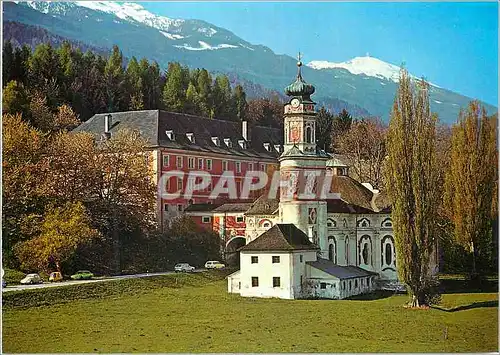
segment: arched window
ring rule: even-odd
[[[349,239],[346,235],[345,242],[345,259],[346,265],[349,265]]]
[[[306,128],[306,143],[312,143],[312,129],[310,125],[309,124]]]
[[[365,235],[360,238],[358,245],[359,255],[359,263],[362,265],[372,265],[372,241],[370,236],[369,235]]]
[[[390,243],[386,243],[385,246],[385,261],[386,265],[391,265],[392,261],[392,247]]]
[[[336,227],[336,222],[332,219],[330,217],[327,221],[327,227]]]
[[[387,235],[383,237],[381,243],[382,255],[382,266],[396,267],[395,266],[396,263],[395,258],[395,250],[393,237],[389,235]]]
[[[336,264],[337,263],[336,248],[336,244],[334,239],[329,246],[329,260]]]

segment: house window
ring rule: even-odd
[[[280,256],[272,256],[272,263],[280,263]]]
[[[236,162],[236,171],[237,173],[241,173],[241,162]]]
[[[258,262],[258,256],[252,256],[251,259],[251,263],[253,264],[257,264]]]
[[[182,168],[183,166],[183,157],[181,156],[177,156],[176,160],[176,164],[177,168]]]
[[[266,169],[266,164],[260,164],[260,169],[261,171],[265,171]]]
[[[203,164],[204,166],[203,162],[203,158],[198,158],[198,169],[201,170],[203,169]]]
[[[299,258],[300,262],[303,262],[303,255],[300,255]]]
[[[265,228],[269,228],[270,226],[270,222],[266,222],[264,223],[263,224],[264,229]]]
[[[273,277],[273,287],[280,287],[280,277]]]
[[[195,167],[195,158],[193,157],[189,157],[188,160],[188,168],[190,169],[194,169]]]
[[[163,167],[168,167],[169,165],[169,157],[171,156],[167,155],[163,155]]]
[[[177,204],[178,211],[181,212],[182,212],[183,208],[183,205],[179,204],[178,206]]]
[[[238,282],[238,289],[241,289],[241,282]]]
[[[206,159],[206,166],[207,170],[212,170],[212,159]]]
[[[253,163],[249,163],[248,165],[248,169],[249,171],[253,171]]]
[[[223,171],[227,171],[228,169],[228,161],[222,161],[222,169]]]
[[[178,190],[182,190],[183,188],[183,182],[182,178],[178,178],[177,183],[178,187],[177,185]]]
[[[244,217],[242,216],[237,216],[236,218],[236,222],[241,223],[244,221]]]
[[[352,288],[352,284],[350,280],[349,282],[349,290],[353,289]]]
[[[258,277],[252,277],[252,287],[258,287],[259,285]]]
[[[326,283],[322,282],[320,284],[320,289],[326,289]]]
[[[385,248],[385,259],[386,265],[390,265],[392,262],[392,248],[390,243],[386,243]]]
[[[168,211],[168,204],[164,204],[164,211]]]
[[[211,218],[209,217],[211,216],[203,216],[202,219],[202,223],[210,223]]]
[[[302,286],[303,282],[303,275],[301,275],[300,278],[300,283]]]
[[[358,286],[358,281],[356,278],[354,287],[357,288]]]

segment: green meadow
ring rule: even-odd
[[[498,352],[498,296],[493,287],[487,292],[463,292],[458,288],[444,292],[440,306],[426,310],[410,310],[403,307],[408,296],[382,293],[364,299],[335,301],[329,300],[288,300],[245,298],[228,294],[224,273],[202,273],[189,275],[172,275],[131,280],[123,280],[39,290],[17,291],[3,294],[3,351],[7,353],[25,353],[144,352],[162,353],[171,352],[403,352]]]

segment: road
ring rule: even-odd
[[[96,278],[88,280],[71,280],[60,282],[56,282],[52,283],[48,282],[44,282],[43,284],[26,285],[8,285],[4,288],[2,288],[2,292],[17,291],[21,290],[34,289],[69,286],[71,285],[89,283],[103,282],[115,280],[126,279],[141,278],[146,277],[166,275],[174,274],[174,271],[166,271],[168,272],[148,273],[116,276],[108,277]],[[205,271],[205,269],[197,269],[193,272],[201,272]]]

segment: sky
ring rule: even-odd
[[[315,60],[326,60],[334,62],[346,61],[355,57],[368,55],[396,65],[404,64],[411,74],[421,76],[438,85],[464,95],[482,100],[498,107],[498,2],[460,2],[398,3],[380,2],[208,2],[141,2],[142,6],[151,12],[172,18],[199,19],[229,30],[250,43],[265,45],[278,54],[285,54],[295,57],[299,49],[303,54],[303,63]]]

